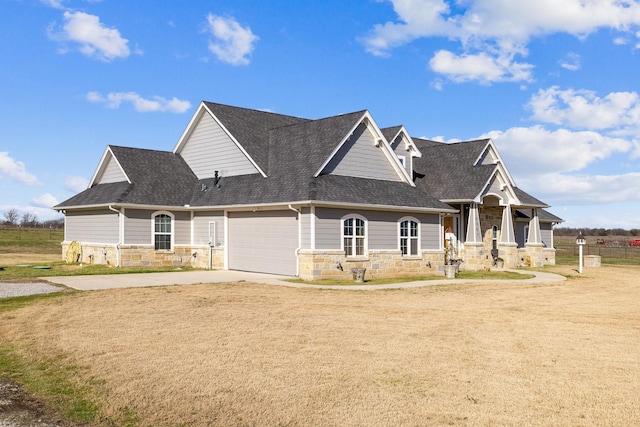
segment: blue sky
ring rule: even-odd
[[[195,109],[204,100],[314,119],[368,108],[380,127],[403,124],[413,136],[449,141],[492,137],[518,186],[551,205],[551,211],[565,219],[564,227],[640,228],[640,0],[416,0],[232,1],[0,0],[0,215],[10,209],[33,213],[42,220],[60,217],[49,208],[86,188],[108,144],[172,151]]]

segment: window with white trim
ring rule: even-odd
[[[403,256],[414,256],[418,255],[419,243],[419,223],[412,219],[406,219],[400,221],[399,228],[399,244],[401,252]]]
[[[348,217],[343,220],[343,248],[347,257],[365,256],[366,250],[366,222],[363,218],[355,217]]]
[[[165,213],[162,213],[154,215],[154,230],[153,234],[154,242],[154,250],[166,250],[168,251],[172,249],[172,217]]]

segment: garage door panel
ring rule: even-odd
[[[288,275],[297,275],[297,260],[296,251],[299,245],[297,215],[294,211],[241,212],[229,213],[228,220],[229,235],[228,239],[229,249],[229,268],[235,270],[252,271]]]

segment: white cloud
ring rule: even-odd
[[[26,171],[26,168],[24,163],[10,157],[8,152],[0,152],[0,179],[6,178],[21,183],[31,185],[38,183],[36,176]]]
[[[564,129],[551,131],[539,126],[512,128],[505,131],[493,131],[481,136],[490,138],[495,142],[502,157],[512,173],[519,187],[553,206],[603,204],[617,202],[640,201],[638,186],[640,182],[640,173],[636,172],[606,175],[588,173],[594,166],[610,160],[614,155],[631,153],[635,145],[625,139],[609,137],[593,131],[581,131],[575,132]]]
[[[58,9],[63,9],[65,8],[63,4],[66,0],[40,0],[41,2],[42,3],[50,7]]]
[[[626,33],[640,25],[640,2],[636,0],[545,0],[467,0],[463,1],[443,0],[388,0],[393,5],[398,21],[375,25],[370,33],[362,40],[367,51],[377,56],[387,56],[392,49],[411,42],[419,38],[443,37],[460,42],[462,53],[454,57],[479,60],[485,68],[485,73],[476,73],[467,67],[467,75],[462,72],[446,74],[456,81],[478,80],[486,84],[488,77],[497,79],[490,81],[521,80],[530,80],[530,64],[515,63],[515,55],[526,56],[526,46],[530,39],[556,33],[566,33],[582,38],[604,27]],[[505,74],[500,71],[515,69],[510,78],[505,79]],[[437,63],[446,59],[441,55],[432,59]],[[579,66],[574,62],[564,62],[571,67]],[[498,62],[502,67],[495,67]],[[437,66],[434,71],[439,72]]]
[[[86,190],[89,184],[89,180],[83,177],[75,176],[68,176],[65,181],[65,188],[74,192],[78,193],[82,191]]]
[[[592,131],[582,131],[574,132],[564,129],[550,131],[539,125],[531,127],[517,127],[502,131],[492,131],[485,134],[480,138],[491,138],[496,144],[508,167],[513,170],[517,170],[520,176],[528,176],[537,177],[542,174],[555,173],[566,173],[580,171],[595,162],[606,159],[617,153],[628,153],[634,146],[625,139],[608,137]]]
[[[50,193],[46,193],[37,198],[32,199],[32,202],[34,206],[47,208],[51,208],[59,203],[57,199],[52,195]]]
[[[600,130],[617,128],[617,134],[623,134],[624,128],[628,128],[632,134],[640,125],[640,96],[635,92],[611,92],[601,99],[594,91],[569,89],[561,90],[556,85],[547,89],[540,89],[537,94],[533,95],[528,105],[533,112],[532,119],[552,124],[568,126],[574,128]]]
[[[477,81],[484,84],[488,84],[492,82],[509,81],[527,81],[531,80],[531,70],[533,66],[529,64],[515,62],[512,55],[497,57],[493,57],[486,53],[482,52],[476,55],[470,54],[465,54],[458,56],[446,50],[439,50],[433,57],[429,63],[430,68],[436,72],[445,75],[450,79],[456,82]]]
[[[232,17],[227,18],[209,14],[207,17],[209,31],[215,38],[209,41],[209,50],[221,61],[233,65],[248,65],[249,61],[248,57],[254,49],[259,37],[253,34],[249,27],[243,27]]]
[[[580,55],[570,52],[559,62],[560,66],[570,71],[577,71],[581,67],[580,60]]]
[[[94,91],[87,93],[86,97],[88,101],[96,103],[101,103],[105,104],[107,108],[117,109],[123,102],[127,102],[131,103],[136,111],[141,112],[162,112],[183,113],[191,108],[191,102],[180,100],[175,97],[168,99],[159,96],[155,96],[150,99],[146,99],[134,92],[112,92],[104,96]]]
[[[108,62],[116,58],[125,58],[129,56],[131,52],[128,46],[128,40],[122,37],[117,29],[105,27],[100,21],[98,16],[80,12],[75,12],[65,11],[63,15],[65,22],[60,31],[55,31],[53,24],[49,27],[48,32],[51,39],[62,42],[70,42],[79,44],[78,50],[86,56]],[[60,51],[64,52],[67,50],[64,46]]]
[[[518,186],[537,195],[541,194],[546,201],[552,201],[554,205],[558,203],[565,205],[583,204],[581,205],[615,203],[619,202],[640,201],[640,195],[637,190],[638,182],[640,182],[640,173],[630,173],[618,175],[590,175],[584,174],[572,175],[557,173],[552,173],[531,177],[518,179]],[[551,181],[554,185],[548,185]]]

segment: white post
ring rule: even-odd
[[[579,244],[579,273],[582,274],[583,270],[583,245],[581,244]]]
[[[586,240],[581,231],[576,239],[576,243],[579,247],[579,268],[578,272],[581,274],[583,270],[583,247],[586,243]]]

